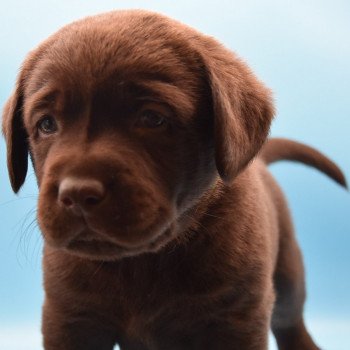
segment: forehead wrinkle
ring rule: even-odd
[[[45,108],[50,110],[50,112],[72,116],[78,114],[87,107],[84,103],[84,97],[79,94],[75,91],[65,90],[61,90],[56,87],[58,86],[45,86],[30,95],[25,97],[24,110],[24,114],[29,116],[34,113],[38,111],[44,110]]]
[[[195,106],[193,102],[193,96],[186,91],[186,92],[181,89],[177,86],[172,84],[161,81],[151,80],[153,81],[141,81],[135,82],[135,85],[139,86],[144,89],[149,95],[143,96],[138,99],[152,100],[155,102],[165,103],[176,110],[184,117],[188,117],[192,116],[195,112]]]
[[[27,98],[39,91],[48,87],[54,89],[62,91],[62,96],[67,100],[79,97],[81,96],[75,96],[77,91],[84,91],[87,95],[90,91],[91,87],[91,79],[85,79],[84,69],[83,65],[68,64],[64,59],[65,54],[55,55],[50,51],[45,53],[36,63],[26,80],[24,84],[25,96]]]
[[[24,114],[27,115],[27,114],[35,112],[37,110],[44,108],[48,106],[52,106],[56,104],[58,96],[61,93],[56,89],[51,88],[53,87],[48,86],[44,86],[35,92],[31,94],[25,98],[24,109]]]

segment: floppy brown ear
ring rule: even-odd
[[[17,193],[25,181],[28,165],[28,151],[27,134],[23,126],[22,103],[23,98],[20,92],[20,88],[18,86],[14,93],[8,100],[3,110],[3,118],[2,125],[7,147],[7,163],[9,175],[13,191]]]
[[[267,137],[274,112],[274,108],[270,91],[256,78],[247,66],[232,53],[210,39],[203,50],[201,50],[211,90],[214,120],[215,156],[216,166],[219,174],[226,183],[231,182],[235,177],[249,162],[257,153],[262,146]]]

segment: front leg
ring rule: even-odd
[[[196,345],[195,349],[208,350],[253,350],[268,350],[268,335],[269,325],[265,322],[260,322],[263,320],[257,320],[257,322],[252,321],[248,323],[237,321],[229,325],[217,324],[210,326],[206,332],[206,334],[203,334],[200,341]]]
[[[207,321],[205,326],[200,320],[194,321],[189,319],[185,320],[177,325],[173,323],[171,328],[161,324],[157,331],[154,335],[152,345],[148,349],[157,350],[256,350],[268,350],[268,338],[271,314],[271,302],[262,304],[256,309],[251,309],[250,304],[238,311],[230,307],[218,313],[213,312],[212,321]]]
[[[64,313],[46,302],[44,307],[42,329],[44,340],[44,350],[113,350],[114,346],[117,342],[116,332],[104,326],[100,320],[87,314],[84,315],[81,313],[75,315],[72,313]]]
[[[215,315],[216,320],[211,322],[206,328],[202,329],[199,336],[196,345],[193,349],[200,350],[268,350],[268,337],[270,326],[273,302],[274,298],[274,293],[271,287],[265,288],[265,292],[262,287],[254,292],[252,289],[245,292],[240,300],[235,298],[223,308],[221,308],[221,312]]]
[[[211,324],[204,328],[199,332],[192,332],[189,330],[184,333],[171,334],[163,333],[160,337],[159,335],[154,343],[154,346],[150,346],[149,349],[156,350],[241,350],[267,350],[268,346],[268,324],[261,325],[260,323],[245,325],[243,323],[239,325],[230,324],[214,323],[216,324]],[[137,349],[140,349],[131,347],[132,350]],[[124,348],[127,350],[130,348],[126,347]]]

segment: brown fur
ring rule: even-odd
[[[276,148],[267,143],[260,158],[256,156],[266,140],[273,115],[271,95],[243,62],[213,39],[168,18],[144,11],[121,11],[88,18],[67,26],[49,38],[28,56],[22,68],[15,91],[4,109],[3,131],[7,142],[9,172],[13,189],[17,192],[25,180],[28,150],[32,158],[39,186],[38,220],[45,240],[44,255],[44,282],[46,295],[43,316],[44,345],[46,350],[99,349],[111,350],[117,342],[123,350],[227,349],[254,350],[267,348],[268,331],[271,324],[280,349],[307,350],[317,349],[304,327],[302,312],[305,295],[302,263],[285,199],[263,162],[283,158],[283,153],[275,154]],[[140,124],[145,109],[164,116],[169,122],[153,128]],[[44,115],[54,116],[59,131],[44,135],[38,129],[38,123]],[[311,164],[326,172],[330,165],[315,150],[309,149],[315,160]],[[291,156],[305,162],[301,145],[292,144]],[[337,178],[331,170],[328,175]]]

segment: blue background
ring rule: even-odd
[[[246,60],[256,73],[274,92],[278,113],[272,129],[272,135],[288,137],[313,145],[336,161],[350,178],[350,117],[350,2],[337,0],[252,1],[236,2],[231,0],[211,1],[207,0],[197,1],[112,1],[104,0],[94,1],[42,0],[30,1],[20,0],[0,1],[0,105],[3,105],[12,90],[19,67],[27,52],[64,24],[84,16],[119,8],[146,8],[167,14],[216,37]],[[303,252],[307,271],[308,299],[306,307],[306,316],[310,330],[323,349],[350,350],[350,279],[349,275],[350,265],[350,195],[323,175],[301,165],[284,163],[272,167],[289,200]],[[0,350],[22,350],[40,349],[40,314],[43,297],[41,275],[41,254],[42,240],[35,222],[37,191],[33,170],[30,169],[26,184],[18,196],[12,195],[6,171],[5,145],[2,139],[0,145]]]

